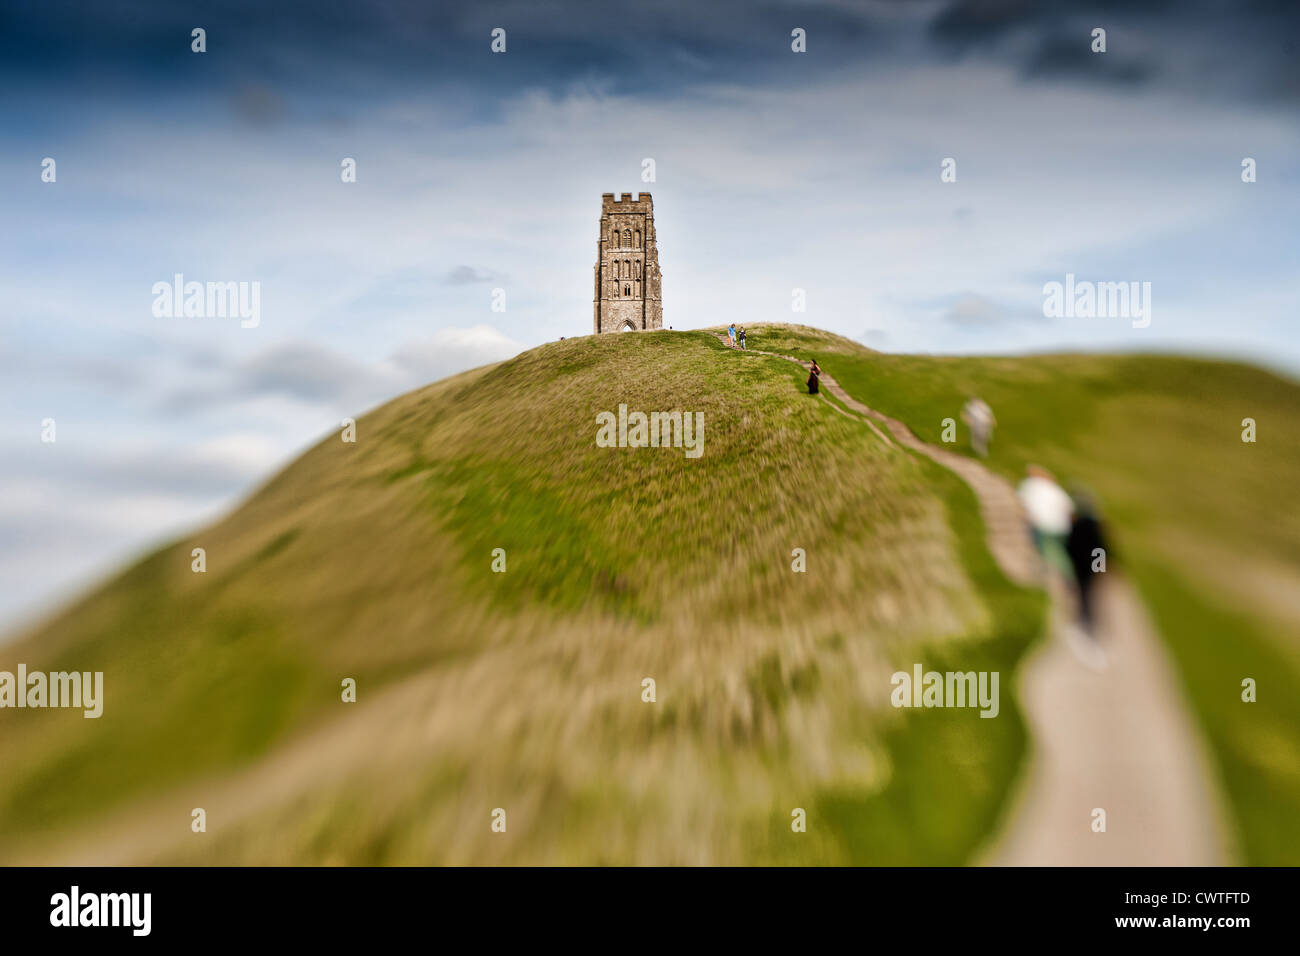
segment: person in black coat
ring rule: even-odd
[[[810,375],[807,382],[810,395],[816,395],[819,391],[819,377],[821,371],[814,358],[810,363]]]
[[[1074,574],[1078,597],[1080,624],[1090,636],[1095,636],[1095,587],[1098,575],[1105,572],[1107,553],[1107,545],[1100,521],[1091,502],[1086,496],[1076,494],[1074,513],[1065,546]]]

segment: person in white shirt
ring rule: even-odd
[[[972,447],[981,458],[988,456],[988,442],[991,437],[993,429],[996,424],[996,419],[990,406],[979,397],[971,397],[962,409],[961,416],[970,429]]]
[[[1026,477],[1017,488],[1017,495],[1027,515],[1036,547],[1046,560],[1068,576],[1073,575],[1065,550],[1065,543],[1071,528],[1074,506],[1071,498],[1046,469],[1036,465],[1029,465],[1026,470]]]

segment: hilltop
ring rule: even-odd
[[[660,332],[563,340],[417,390],[360,418],[354,445],[332,434],[283,470],[220,522],[155,551],[20,641],[4,646],[0,668],[104,670],[104,716],[92,721],[65,711],[0,711],[0,858],[2,862],[441,863],[959,863],[971,860],[1000,818],[1027,746],[1010,678],[1043,625],[1043,595],[1007,582],[988,553],[974,495],[953,475],[804,392],[802,370],[780,359],[733,354],[707,332]],[[1205,362],[1135,357],[1048,357],[954,360],[882,355],[817,330],[777,325],[750,330],[751,346],[816,357],[852,395],[902,420],[927,441],[977,386],[1001,420],[990,465],[1011,477],[1028,456],[1093,483],[1117,523],[1120,549],[1164,629],[1178,602],[1161,596],[1187,570],[1154,545],[1136,503],[1163,486],[1152,468],[1088,471],[1080,442],[1112,443],[1126,401],[1147,410],[1162,393],[1114,391],[1085,418],[1046,399],[1136,382],[1206,382]],[[1280,742],[1244,786],[1230,787],[1250,857],[1268,858],[1255,833],[1270,827],[1278,854],[1295,852],[1278,808],[1295,782],[1293,705],[1271,702],[1257,712]],[[1003,673],[1000,718],[980,721],[975,711],[897,711],[889,706],[890,672],[924,666]],[[1236,722],[1210,733],[1225,773],[1248,724],[1214,695],[1240,680],[1197,635],[1170,638],[1198,713]],[[672,448],[598,448],[597,415],[629,409],[702,413],[706,428],[699,459]],[[1246,622],[1231,662],[1294,681],[1294,647],[1279,643],[1263,616]],[[1256,370],[1227,365],[1222,373],[1263,418],[1295,414],[1297,388]],[[1208,549],[1255,539],[1243,490],[1227,477],[1234,535],[1192,512],[1187,530]],[[1291,573],[1286,527],[1261,529],[1272,571]],[[1219,396],[1208,385],[1196,409],[1171,399],[1158,408],[1202,422]],[[1250,479],[1266,485],[1291,474],[1285,454]],[[793,836],[792,809],[803,808],[817,825]],[[190,833],[191,808],[207,810],[208,833]],[[1164,493],[1164,528],[1186,517]],[[490,832],[493,809],[508,811],[507,833]],[[191,549],[206,549],[207,572],[191,572]],[[343,679],[356,679],[358,703],[339,699]],[[792,572],[793,549],[805,550],[807,573]],[[656,702],[643,701],[645,678],[655,680]],[[491,570],[501,548],[507,571]]]
[[[5,859],[243,863],[960,861],[988,829],[1024,744],[1007,695],[995,728],[972,740],[968,722],[940,717],[918,744],[887,698],[889,672],[946,653],[979,670],[1008,666],[1035,631],[1039,599],[1004,582],[982,550],[970,492],[940,469],[885,446],[871,431],[803,393],[798,369],[777,360],[739,362],[706,333],[658,333],[561,341],[418,390],[359,419],[355,445],[331,435],[277,475],[222,521],[151,554],[18,643],[5,646],[5,663],[105,672],[104,717],[89,721],[62,711],[0,711],[0,845]],[[704,453],[696,460],[675,449],[596,447],[597,413],[629,408],[704,414]],[[840,827],[819,826],[799,843],[788,840],[791,808],[819,805]],[[938,766],[958,766],[966,776],[916,804]],[[489,832],[489,813],[507,808],[508,834]],[[208,833],[190,834],[191,808],[207,810]],[[356,679],[358,703],[340,701],[340,681]],[[207,573],[191,572],[191,550],[206,549]],[[808,572],[792,572],[793,549],[805,549]],[[644,678],[656,680],[657,702],[642,702]],[[493,550],[505,549],[506,573],[492,573]]]

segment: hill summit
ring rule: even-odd
[[[903,719],[889,705],[889,674],[921,645],[1007,653],[989,610],[990,571],[968,492],[948,474],[902,452],[803,387],[800,369],[782,360],[729,352],[708,333],[656,333],[559,341],[404,395],[358,420],[355,443],[329,435],[217,523],[151,554],[3,652],[2,665],[104,673],[103,716],[93,722],[63,711],[0,711],[0,854],[6,862],[440,863],[545,862],[733,863],[850,861],[861,857],[962,859],[992,814],[1014,761],[1020,728],[1011,716],[973,749],[959,721],[900,758],[895,751]],[[601,446],[600,416],[623,407],[703,422],[708,438],[697,458],[670,447]],[[932,802],[933,822],[901,831],[889,820],[901,793],[924,782],[921,763],[962,757],[985,762],[966,786]],[[789,840],[791,811],[820,803],[835,824],[800,842]],[[194,809],[204,809],[206,832],[191,830]],[[193,571],[193,549],[205,551],[206,571]],[[504,834],[490,828],[497,809],[507,821]]]

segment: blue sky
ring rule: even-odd
[[[601,192],[654,193],[666,323],[681,329],[728,321],[804,321],[891,351],[1010,352],[1063,349],[1174,349],[1245,357],[1295,373],[1300,367],[1297,215],[1300,211],[1300,86],[1294,65],[1298,20],[1291,4],[934,2],[361,4],[108,2],[94,4],[6,3],[0,8],[0,210],[0,403],[0,629],[38,614],[143,549],[212,518],[344,418],[427,381],[590,328],[592,273]],[[1070,272],[1082,279],[1152,283],[1152,326],[1134,330],[1125,319],[1044,319],[1042,286]],[[151,286],[180,272],[190,279],[261,283],[262,323],[250,330],[227,318],[155,318]],[[1108,29],[1106,54],[1088,50],[1093,26]],[[208,30],[206,54],[189,51],[193,26]],[[506,28],[507,53],[491,54],[489,32]],[[340,182],[342,158],[357,159],[358,182]],[[807,54],[790,52],[792,28],[807,30]],[[1257,160],[1258,183],[1241,183],[1240,161]],[[57,160],[57,183],[41,183],[41,159]],[[957,182],[939,182],[944,157],[957,159]],[[794,287],[807,290],[807,313],[790,313]],[[41,420],[56,419],[57,442],[41,443]],[[640,182],[643,158],[655,159],[656,182]],[[506,312],[490,310],[496,287],[506,289]]]

